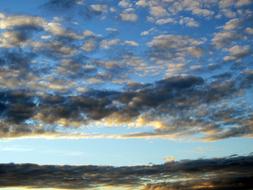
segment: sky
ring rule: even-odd
[[[67,165],[127,166],[131,169],[139,165],[163,164],[169,162],[174,162],[180,165],[182,160],[207,160],[217,158],[230,159],[230,155],[249,156],[253,151],[253,64],[253,4],[252,0],[38,0],[10,0],[0,2],[0,164],[12,163],[19,164],[29,163],[43,165]],[[144,189],[160,188],[151,185]]]

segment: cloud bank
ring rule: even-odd
[[[220,190],[231,189],[252,189],[253,185],[252,180],[253,175],[252,171],[253,163],[253,158],[251,155],[247,156],[238,156],[234,155],[229,157],[208,159],[173,161],[161,165],[141,166],[118,167],[104,166],[59,166],[47,165],[43,166],[31,164],[0,164],[0,187],[18,187],[41,188],[75,189],[95,189],[101,187],[109,187],[113,189],[125,189],[123,188],[147,190],[160,189],[164,190],[171,189],[204,189]]]

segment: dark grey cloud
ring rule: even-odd
[[[216,190],[227,189],[252,189],[253,187],[252,179],[253,175],[253,158],[250,154],[249,156],[234,156],[222,158],[191,160],[184,160],[175,162],[171,162],[160,165],[144,166],[117,167],[105,166],[60,166],[46,165],[42,166],[33,164],[0,164],[0,187],[19,187],[42,188],[89,189],[96,187],[111,186],[117,189],[124,186],[137,189],[142,187],[146,190],[155,189],[212,189]]]
[[[44,5],[47,6],[50,8],[62,8],[67,9],[75,5],[79,2],[81,2],[81,0],[50,0]]]
[[[25,90],[2,91],[0,95],[1,111],[1,123],[8,123],[10,130],[2,129],[1,137],[12,137],[26,135],[32,135],[32,132],[44,134],[46,132],[58,134],[54,126],[59,125],[72,128],[77,127],[95,122],[103,122],[105,125],[109,119],[115,120],[114,124],[127,124],[138,123],[138,119],[143,118],[143,125],[154,125],[155,131],[150,133],[127,134],[124,137],[128,138],[133,137],[166,137],[166,135],[187,135],[204,134],[203,138],[207,140],[214,140],[239,136],[250,136],[253,132],[251,125],[253,116],[251,107],[243,103],[243,96],[238,98],[238,95],[244,93],[247,89],[252,87],[252,74],[247,72],[235,78],[225,77],[219,77],[212,81],[205,81],[199,77],[189,76],[173,77],[158,81],[154,84],[136,85],[124,91],[108,91],[90,90],[83,94],[78,96],[59,94],[46,94],[42,95],[33,91]],[[45,127],[37,128],[38,122],[42,122]],[[226,101],[234,101],[234,105],[227,105]],[[21,127],[24,127],[24,132],[20,133]],[[157,127],[157,121],[160,122]]]
[[[49,0],[40,7],[44,9],[45,9],[51,13],[51,14],[59,16],[60,15],[66,19],[69,20],[76,19],[76,18],[80,19],[80,17],[85,20],[94,18],[95,17],[107,12],[108,6],[107,8],[107,3],[109,3],[109,1],[105,3],[105,2],[97,4],[94,0],[94,5],[93,3],[92,5],[93,1],[88,3],[86,1],[82,0]],[[64,14],[68,11],[68,15]]]

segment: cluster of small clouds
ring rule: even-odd
[[[18,75],[20,86],[28,86],[40,89],[54,87],[58,86],[57,81],[63,76],[70,77],[69,80],[68,85],[63,85],[63,90],[68,90],[79,85],[81,78],[74,81],[72,77],[74,75],[78,78],[79,75],[75,71],[83,72],[85,78],[94,79],[94,75],[101,73],[102,68],[98,71],[99,64],[105,71],[108,60],[88,60],[84,54],[111,49],[115,46],[130,47],[138,47],[139,44],[134,40],[108,39],[103,37],[88,30],[79,33],[72,30],[65,29],[61,22],[57,20],[49,21],[41,17],[29,16],[11,16],[1,13],[0,18],[0,28],[3,32],[1,33],[0,46],[2,48],[1,59],[1,65],[3,65],[1,79],[2,79],[1,86],[6,87],[14,88],[18,86],[16,80]],[[46,72],[50,75],[60,74],[60,76],[43,78],[37,76]],[[110,75],[108,68],[105,74],[106,75]],[[25,80],[24,74],[25,75],[29,76],[29,79]],[[57,60],[60,64],[54,64]],[[99,76],[95,78],[99,81]],[[87,72],[91,72],[90,76]],[[71,76],[67,74],[71,73]]]
[[[203,140],[215,140],[233,137],[252,137],[253,131],[252,126],[253,110],[251,100],[246,100],[248,95],[252,95],[252,68],[250,61],[252,57],[252,49],[253,27],[251,21],[253,14],[249,7],[251,2],[244,0],[206,1],[140,0],[135,2],[126,0],[105,4],[76,0],[50,0],[42,7],[42,11],[50,11],[55,14],[53,18],[49,17],[0,13],[0,134],[1,138],[43,135],[48,136],[63,136],[92,137],[92,135],[80,133],[81,128],[90,125],[142,127],[148,126],[154,130],[141,133],[130,133],[122,135],[100,134],[93,137],[128,138],[163,138],[196,137]],[[185,26],[196,27],[202,26],[196,21],[197,17],[208,19],[215,19],[224,18],[219,26],[215,25],[206,35],[168,31],[158,28],[164,24],[173,24],[178,23],[180,28]],[[109,14],[110,25],[103,27],[102,34],[83,27],[77,22],[73,27],[70,23],[74,20],[63,20],[62,13],[69,10],[80,15],[83,22],[100,22]],[[118,23],[125,25],[125,21],[142,26],[140,20],[145,22],[150,28],[140,33],[135,29],[140,39],[129,35],[121,35],[121,26],[117,27]],[[142,9],[148,10],[147,20],[139,17]],[[179,15],[185,11],[191,13],[194,17]],[[231,10],[235,11],[234,16],[226,16]],[[68,134],[68,129],[75,130],[74,134]],[[154,26],[154,21],[160,26]],[[175,15],[179,20],[175,21]]]
[[[0,187],[45,188],[70,189],[96,189],[100,188],[107,189],[126,189],[151,190],[172,190],[187,189],[191,190],[196,189],[202,190],[209,189],[215,190],[226,189],[234,190],[235,189],[241,189],[250,190],[253,186],[252,180],[253,174],[253,159],[251,155],[247,156],[233,156],[221,158],[176,161],[159,165],[143,166],[117,167],[103,166],[41,166],[33,164],[0,164]]]
[[[220,1],[214,0],[210,1],[192,0],[182,0],[178,1],[170,0],[162,0],[158,1],[150,0],[139,0],[135,3],[134,7],[133,3],[124,3],[125,8],[133,8],[133,7],[137,10],[140,8],[148,9],[149,15],[147,16],[147,20],[154,23],[159,25],[168,24],[182,24],[191,27],[199,27],[199,22],[195,18],[197,17],[209,19],[218,19],[222,17],[231,18],[235,17],[239,14],[243,14],[239,11],[244,7],[253,3],[249,0],[228,0]],[[183,17],[177,18],[182,12],[186,12],[192,14],[192,17]],[[123,0],[119,2],[127,2],[129,1]]]
[[[248,13],[250,14],[245,14],[243,18],[235,18],[228,20],[220,30],[219,32],[215,33],[212,42],[215,47],[225,52],[227,52],[227,55],[222,59],[225,61],[240,61],[244,58],[252,55],[251,42],[252,37],[249,31],[250,31],[251,27],[247,27],[247,25],[253,17],[253,13]]]
[[[170,35],[166,34],[166,35],[162,34],[164,35],[159,35],[154,37],[147,45],[150,47],[150,51],[149,55],[152,61],[157,64],[161,67],[167,66],[167,68],[163,68],[168,71],[166,73],[169,75],[173,75],[181,73],[182,74],[184,69],[183,68],[187,66],[186,62],[188,62],[191,60],[195,60],[199,58],[204,54],[204,50],[202,46],[204,42],[202,39],[195,39],[189,36],[185,35]]]

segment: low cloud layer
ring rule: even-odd
[[[234,156],[223,158],[206,159],[175,161],[169,162],[161,165],[145,166],[116,167],[104,166],[57,166],[49,165],[42,166],[31,164],[0,164],[0,187],[19,187],[42,188],[76,189],[90,189],[102,187],[110,187],[113,189],[121,189],[128,188],[146,190],[162,189],[163,190],[171,189],[175,190],[182,189],[210,189],[214,190],[237,189],[252,189],[253,185],[252,181],[253,173],[253,156]]]

